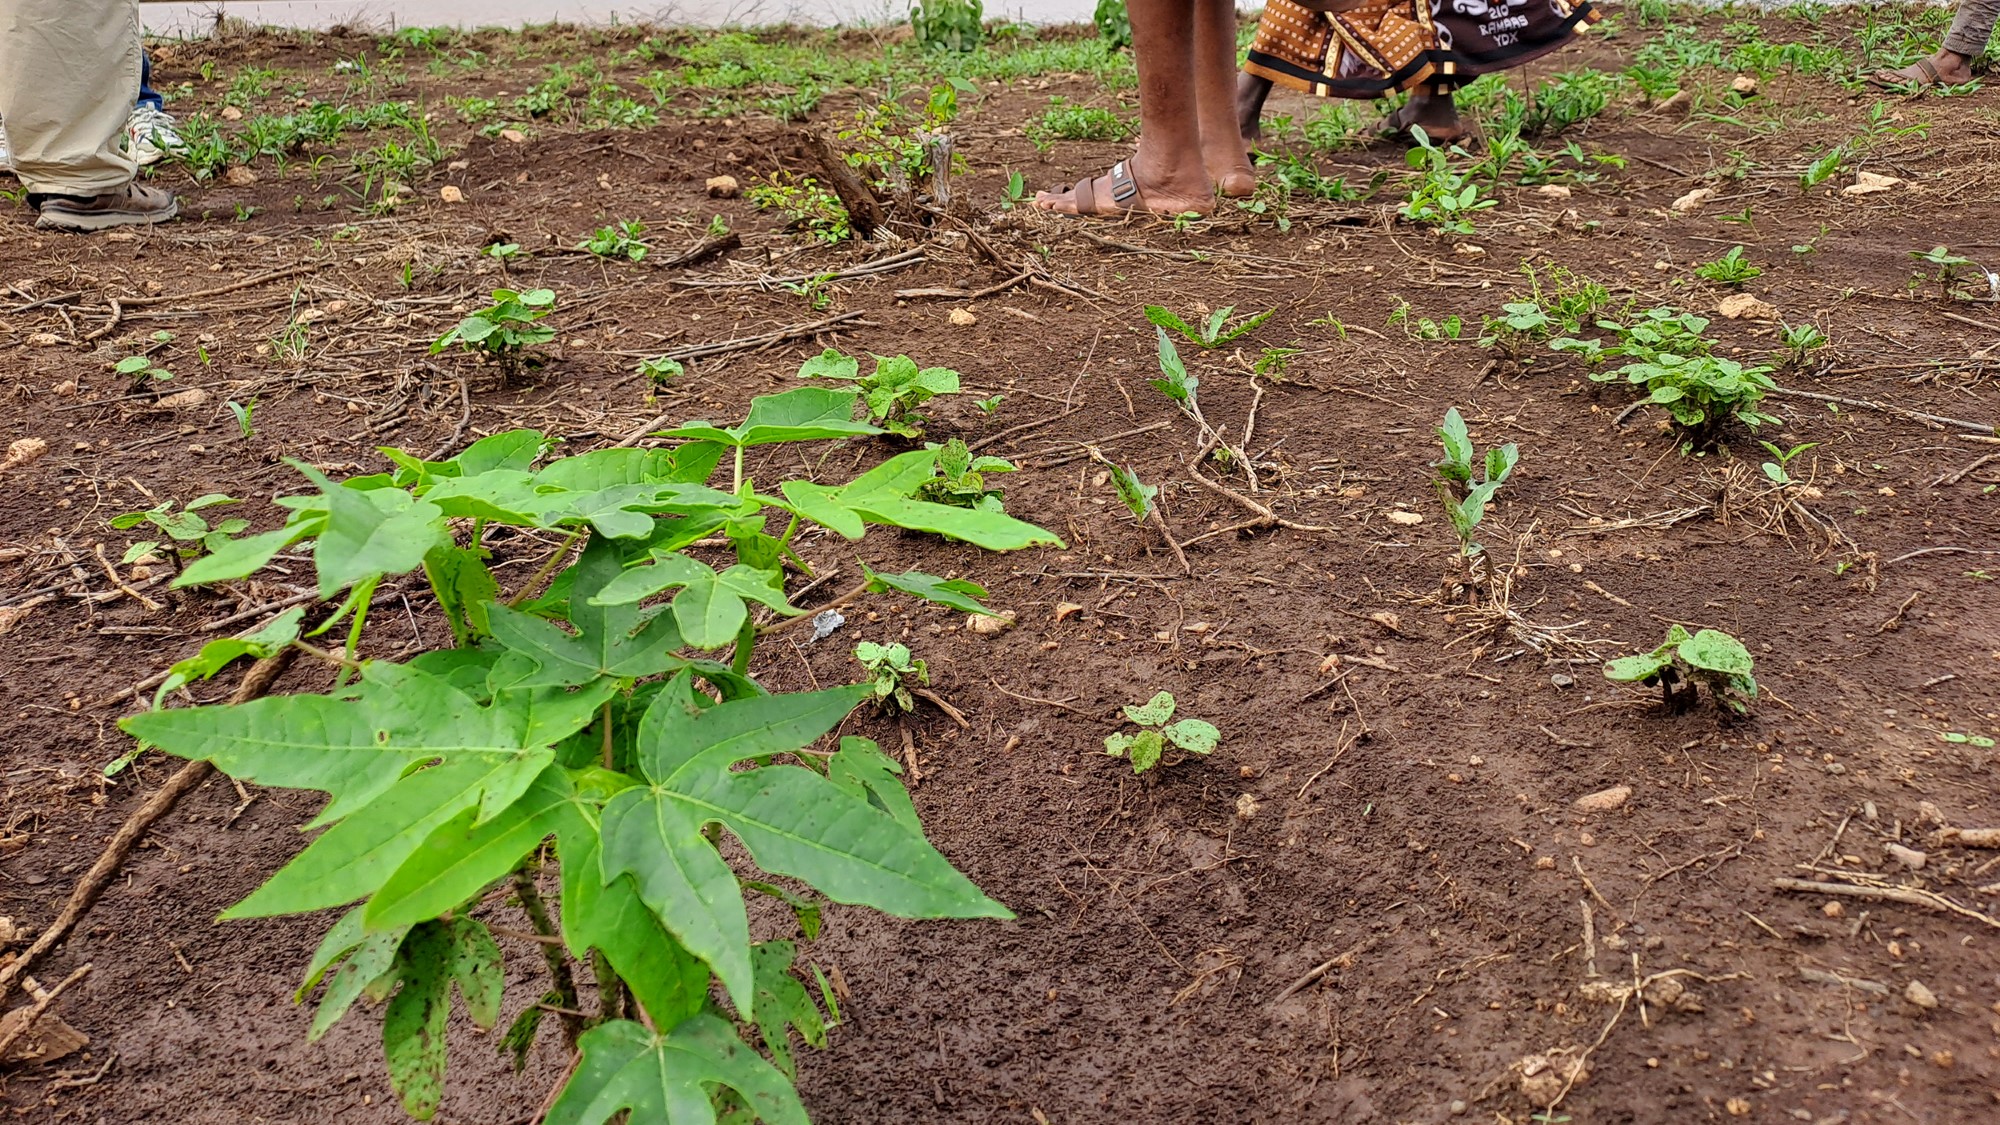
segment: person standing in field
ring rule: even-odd
[[[1248,196],[1256,187],[1247,148],[1236,121],[1233,95],[1236,19],[1233,0],[1128,0],[1133,50],[1139,81],[1141,133],[1136,152],[1106,173],[1057,190],[1038,192],[1033,205],[1044,210],[1084,216],[1116,216],[1138,213],[1165,215],[1212,212],[1217,191],[1230,196]]]
[[[1408,141],[1415,125],[1441,145],[1466,135],[1453,96],[1454,89],[1486,73],[1521,66],[1570,42],[1600,16],[1586,0],[1268,0],[1235,89],[1239,129],[1248,142],[1259,138],[1262,107],[1274,84],[1322,97],[1378,99],[1407,89],[1409,100],[1382,122],[1382,137]],[[1999,6],[2000,0],[1967,0]]]
[[[172,193],[135,182],[137,162],[125,143],[143,68],[138,0],[0,0],[0,119],[6,122],[14,166],[42,229],[88,231],[172,220],[178,203]]]

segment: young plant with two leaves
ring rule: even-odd
[[[756,400],[739,426],[692,422],[671,431],[674,449],[609,449],[548,460],[551,441],[531,430],[500,432],[441,462],[384,449],[394,470],[337,482],[297,462],[312,488],[283,498],[284,526],[231,540],[185,570],[181,587],[251,576],[284,551],[310,551],[320,596],[339,605],[308,637],[346,626],[343,654],[329,654],[299,637],[300,620],[177,665],[180,683],[215,674],[226,661],[295,644],[338,664],[331,690],[224,705],[147,711],[122,722],[141,744],[212,764],[240,781],[327,794],[304,850],[223,916],[229,920],[344,909],[306,968],[299,998],[320,990],[310,1034],[315,1040],[363,1000],[379,1005],[389,1081],[412,1117],[430,1119],[443,1094],[454,989],[475,1026],[494,1027],[506,1005],[500,926],[532,925],[550,978],[499,1041],[520,1057],[550,1010],[580,1059],[548,1101],[548,1123],[806,1121],[794,1084],[791,1032],[817,1045],[837,1012],[821,981],[824,1015],[797,974],[798,946],[790,940],[752,941],[746,896],[772,896],[792,909],[809,941],[826,902],[866,906],[911,919],[1009,917],[927,841],[892,761],[863,737],[821,743],[875,688],[868,683],[775,694],[753,677],[758,640],[807,616],[787,599],[783,568],[808,520],[858,542],[869,524],[932,532],[998,551],[1060,541],[1004,513],[934,504],[914,495],[935,468],[931,450],[899,454],[842,486],[787,479],[769,496],[743,473],[745,448],[875,435],[877,427],[853,420],[856,394],[810,386]],[[401,661],[368,658],[367,607],[381,582],[420,571],[448,620],[454,646]],[[883,574],[862,565],[863,582],[838,600],[895,591],[966,612],[986,612],[979,586],[916,572]],[[491,564],[496,543],[551,542],[545,565],[508,598]],[[549,866],[562,894],[544,899]],[[728,562],[696,544],[722,541]]]
[[[1473,538],[1495,493],[1509,477],[1518,461],[1518,449],[1514,442],[1489,448],[1483,458],[1478,457],[1463,417],[1455,407],[1449,409],[1437,431],[1444,455],[1434,466],[1439,477],[1433,484],[1459,542],[1458,558],[1461,577],[1468,589],[1473,588],[1474,561],[1484,560],[1484,549]],[[1485,566],[1490,580],[1490,559]]]
[[[1604,676],[1614,682],[1660,686],[1664,707],[1673,711],[1692,705],[1698,684],[1706,687],[1717,706],[1742,715],[1759,693],[1753,673],[1754,659],[1739,639],[1718,630],[1702,629],[1690,635],[1682,625],[1672,624],[1663,643],[1650,652],[1612,660],[1604,664]]]

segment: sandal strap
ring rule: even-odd
[[[1918,58],[1915,64],[1921,73],[1926,77],[1928,85],[1943,85],[1941,75],[1928,57]]]
[[[1139,187],[1128,166],[1128,161],[1120,160],[1112,169],[1109,175],[1112,187],[1111,196],[1112,202],[1123,207],[1126,203],[1139,195]]]

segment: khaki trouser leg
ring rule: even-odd
[[[1945,49],[1974,60],[1986,50],[1996,24],[2000,19],[2000,0],[1960,0],[1955,19],[1942,44]]]
[[[123,129],[137,94],[141,65],[140,25],[137,0],[0,0],[0,110],[19,177],[31,193],[93,196],[117,189],[133,180],[136,165],[122,147]]]

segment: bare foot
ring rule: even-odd
[[[1414,92],[1405,105],[1384,119],[1380,133],[1386,138],[1407,141],[1411,140],[1410,130],[1414,126],[1422,127],[1432,143],[1442,145],[1453,143],[1464,138],[1468,132],[1462,123],[1453,98],[1449,93],[1420,91]]]
[[[1256,179],[1246,148],[1240,137],[1233,133],[1213,144],[1204,136],[1203,150],[1204,166],[1216,191],[1226,198],[1248,198],[1256,192]]]
[[[1207,214],[1213,210],[1215,196],[1204,174],[1197,189],[1184,183],[1185,177],[1155,179],[1149,172],[1137,168],[1143,154],[1136,154],[1133,158],[1120,162],[1104,175],[1081,181],[1066,189],[1038,192],[1033,204],[1038,209],[1079,216],[1118,216],[1141,213],[1171,216],[1191,212]]]
[[[1939,85],[1957,85],[1972,81],[1969,59],[1954,52],[1941,49],[1935,54],[1900,69],[1880,69],[1870,76],[1870,81],[1876,85],[1888,87],[1913,85],[1923,89]]]

